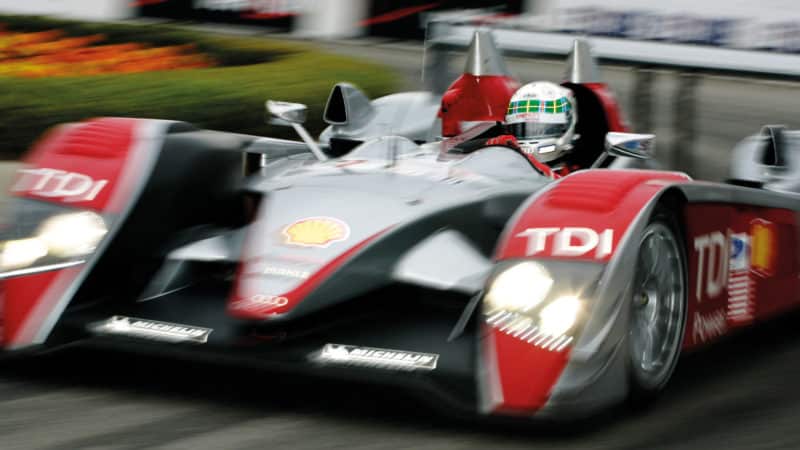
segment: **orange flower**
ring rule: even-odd
[[[74,37],[65,37],[61,30],[53,30],[31,33],[17,33],[4,31],[4,27],[0,23],[0,75],[27,77],[90,75],[108,73],[132,73],[159,70],[198,68],[214,66],[214,61],[206,55],[197,52],[193,44],[158,47],[148,47],[139,43],[129,43],[96,45],[106,38],[102,35],[97,35]]]

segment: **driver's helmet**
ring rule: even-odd
[[[572,91],[551,82],[540,81],[526,84],[514,93],[510,101],[505,118],[505,123],[509,134],[513,134],[524,152],[533,155],[540,161],[548,163],[555,162],[572,150],[572,144],[575,134],[575,125],[578,118]]]

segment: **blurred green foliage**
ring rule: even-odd
[[[47,128],[55,124],[100,116],[122,116],[182,120],[204,128],[260,135],[286,136],[286,131],[264,124],[264,101],[269,98],[309,104],[309,128],[314,134],[323,128],[322,109],[333,84],[339,81],[351,81],[373,97],[393,92],[397,85],[397,78],[391,71],[379,65],[322,52],[310,45],[261,38],[221,36],[160,25],[142,25],[76,22],[23,16],[0,16],[7,29],[36,31],[58,28],[70,35],[105,34],[110,42],[140,42],[161,45],[195,43],[198,48],[226,66],[206,69],[180,70],[133,74],[31,79],[0,77],[0,159],[16,159]]]

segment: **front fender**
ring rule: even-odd
[[[638,239],[659,199],[674,185],[691,180],[684,174],[671,172],[599,169],[577,172],[556,182],[548,189],[535,194],[522,205],[506,226],[495,252],[497,262],[516,260],[534,260],[549,268],[568,263],[599,265],[599,273],[587,270],[582,291],[591,298],[584,299],[586,307],[583,323],[574,340],[556,355],[551,351],[520,350],[531,346],[484,318],[484,334],[481,346],[481,362],[486,366],[479,381],[481,392],[495,395],[483,395],[483,409],[489,412],[514,412],[522,414],[549,414],[556,410],[574,407],[575,411],[586,412],[585,406],[607,404],[624,394],[624,383],[588,391],[591,386],[601,386],[603,374],[612,373],[624,382],[624,373],[619,373],[622,354],[619,347],[626,333],[627,313],[626,303],[638,252]],[[558,277],[559,271],[550,271]]]

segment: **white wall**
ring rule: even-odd
[[[133,17],[137,11],[131,7],[132,0],[0,0],[0,13],[13,14],[26,14],[47,15],[92,20],[113,20]]]
[[[646,39],[662,39],[670,41],[706,41],[703,36],[709,36],[720,30],[719,25],[712,25],[713,21],[730,21],[730,25],[724,29],[725,38],[714,42],[718,45],[747,48],[778,48],[788,51],[800,51],[800,3],[796,0],[669,0],[527,0],[526,7],[537,16],[528,18],[530,24],[550,29],[571,30],[600,34],[619,25],[623,14],[636,14],[635,29],[625,33],[626,37]]]
[[[536,3],[547,4],[547,9],[566,9],[570,8],[595,7],[608,10],[648,11],[670,13],[679,13],[713,17],[736,17],[773,19],[777,18],[790,20],[800,18],[800,4],[795,0],[682,0],[532,0]]]
[[[353,37],[363,34],[364,30],[359,24],[368,15],[369,0],[307,0],[303,6],[304,11],[299,17],[294,33],[305,37],[326,38]]]

